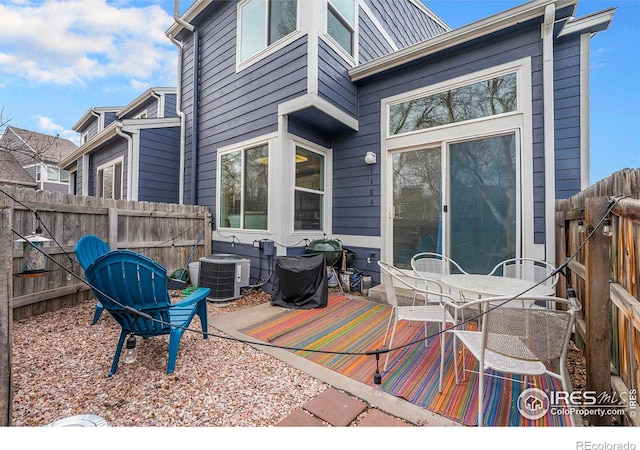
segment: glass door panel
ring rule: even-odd
[[[401,268],[410,268],[410,260],[414,254],[427,251],[440,252],[441,242],[442,181],[441,162],[441,151],[440,147],[393,153],[393,264]]]
[[[513,134],[453,144],[449,145],[449,233],[448,237],[450,256],[468,272],[477,273],[488,273],[499,261],[516,256],[517,229],[516,224],[517,211],[516,140]]]

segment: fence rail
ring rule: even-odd
[[[0,194],[0,208],[10,210],[11,222],[2,226],[12,228],[14,240],[11,245],[11,258],[13,297],[13,316],[15,320],[84,301],[89,295],[88,288],[82,281],[83,275],[74,253],[75,244],[83,235],[94,234],[107,242],[112,249],[128,249],[145,254],[165,266],[169,272],[183,268],[203,229],[206,233],[195,250],[194,260],[211,253],[211,238],[210,215],[207,208],[199,206],[103,199],[2,186]],[[21,277],[24,259],[22,243],[14,241],[21,236],[30,235],[41,224],[44,237],[52,239],[44,248],[48,256],[46,275],[38,277]]]

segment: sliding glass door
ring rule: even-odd
[[[393,197],[392,202],[393,256],[394,264],[402,268],[409,268],[411,256],[416,253],[428,251],[446,254],[454,259],[466,270],[473,273],[488,273],[497,262],[516,255],[519,238],[516,219],[518,215],[516,157],[516,134],[509,134],[487,137],[459,142],[445,143],[416,150],[398,151],[392,153],[392,169]]]

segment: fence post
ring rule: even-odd
[[[6,249],[0,253],[0,426],[11,426],[12,398],[12,378],[11,374],[12,348],[12,323],[13,319],[12,304],[13,245],[12,230],[12,208],[3,207],[3,203],[0,199],[0,248]]]
[[[610,350],[611,332],[611,325],[609,317],[610,309],[610,259],[611,237],[604,237],[601,226],[587,242],[585,248],[585,308],[584,313],[586,325],[585,347],[586,369],[586,389],[600,395],[604,393],[611,394]],[[585,221],[590,231],[598,224],[608,209],[609,203],[606,198],[586,198]],[[590,425],[611,425],[611,417],[596,414],[589,417]]]

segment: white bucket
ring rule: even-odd
[[[197,262],[189,263],[188,270],[189,268],[189,279],[191,283],[193,286],[197,286],[199,281],[199,280],[200,261]]]

